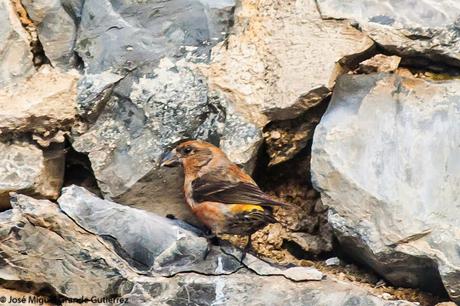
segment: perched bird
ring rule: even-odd
[[[249,237],[245,250],[249,247],[251,234],[269,224],[277,222],[272,213],[272,207],[277,206],[283,206],[287,204],[273,200],[260,189],[252,178],[236,165],[229,160],[225,153],[215,146],[204,141],[196,140],[189,140],[178,144],[173,150],[165,153],[161,161],[162,166],[172,167],[182,165],[184,170],[184,191],[186,203],[190,206],[191,210],[200,221],[215,234],[230,234],[243,235]]]

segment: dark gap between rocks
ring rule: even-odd
[[[76,151],[71,145],[70,141],[66,138],[65,145],[66,155],[65,160],[65,164],[64,181],[63,186],[77,185],[85,188],[96,195],[102,198],[102,193],[98,185],[93,171],[91,165],[91,163],[87,155]]]
[[[275,213],[276,218],[281,221],[284,228],[288,229],[287,233],[282,232],[283,240],[279,248],[286,250],[296,259],[323,259],[334,256],[332,229],[327,222],[327,209],[322,205],[319,193],[313,188],[310,176],[310,161],[313,132],[327,108],[330,97],[326,97],[322,102],[306,111],[296,118],[271,122],[264,129],[264,142],[258,157],[254,177],[262,190],[274,197],[288,203],[294,204],[296,208],[292,209],[278,209]]]
[[[413,74],[416,76],[429,72],[428,78],[431,78],[435,80],[446,80],[460,78],[460,61],[448,57],[443,55],[432,55],[428,57],[427,55],[422,53],[404,54],[395,48],[386,47],[376,43],[377,54],[382,54],[388,56],[399,56],[401,60],[399,67],[408,69]]]
[[[81,73],[85,72],[84,71],[84,63],[83,58],[77,53],[79,52],[74,51],[73,55],[73,66]]]

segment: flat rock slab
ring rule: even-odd
[[[22,195],[15,195],[11,200],[13,209],[0,213],[0,246],[2,263],[0,267],[0,273],[3,279],[11,282],[20,281],[30,282],[46,288],[51,288],[51,293],[76,298],[83,296],[107,296],[124,294],[123,288],[130,286],[127,277],[129,273],[129,267],[114,253],[102,239],[82,229],[74,222],[60,211],[58,205],[46,200],[38,200]]]
[[[280,276],[257,276],[245,273],[240,273],[224,276],[211,277],[192,273],[184,275],[178,275],[173,278],[157,280],[139,280],[134,287],[132,292],[124,296],[128,301],[127,305],[169,305],[173,306],[186,305],[242,305],[267,305],[271,306],[286,305],[306,305],[311,306],[322,305],[347,306],[351,305],[362,306],[410,306],[416,304],[405,301],[388,301],[368,293],[365,289],[349,284],[327,280],[319,282],[305,282],[297,283]]]
[[[194,263],[203,261],[208,248],[208,241],[192,231],[186,229],[187,225],[145,211],[114,203],[97,197],[83,188],[75,186],[63,188],[63,192],[58,202],[64,212],[82,227],[93,233],[106,238],[114,242],[119,254],[139,269],[146,271],[153,269],[154,262],[156,270],[162,270],[165,263],[169,264],[169,273],[175,273],[179,271],[181,266],[186,266],[189,270]],[[187,228],[196,230],[192,226]],[[173,265],[177,266],[174,271]]]

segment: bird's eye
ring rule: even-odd
[[[183,152],[186,154],[190,154],[192,152],[192,148],[191,147],[188,147],[184,148]]]

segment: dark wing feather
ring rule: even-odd
[[[253,233],[270,223],[277,223],[277,220],[267,211],[262,212],[260,211],[251,211],[235,215],[231,218],[227,219],[225,227],[225,233],[231,234],[244,235],[248,235]]]
[[[211,201],[212,202],[219,202],[227,204],[251,204],[263,206],[280,206],[285,205],[284,203],[272,200],[264,193],[260,189],[257,185],[245,182],[216,181],[205,176],[195,179],[192,183],[193,195],[193,199],[197,202]]]

